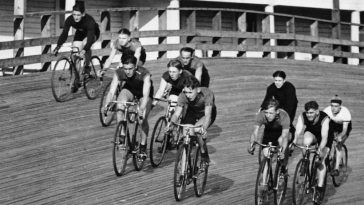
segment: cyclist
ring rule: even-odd
[[[281,108],[287,112],[290,118],[290,132],[293,136],[295,132],[295,129],[292,123],[295,117],[298,102],[296,94],[296,90],[293,84],[288,81],[286,81],[286,75],[284,71],[277,70],[273,74],[274,83],[273,83],[267,87],[266,93],[263,101],[261,105],[261,110],[269,100],[273,97],[279,101],[279,108]]]
[[[333,139],[329,137],[329,123],[330,119],[325,112],[319,110],[319,104],[315,101],[309,101],[304,105],[305,112],[302,113],[297,120],[295,137],[293,141],[296,145],[298,139],[303,131],[303,145],[311,145],[318,144],[318,153],[321,159],[321,165],[319,169],[317,174],[318,178],[317,188],[318,194],[318,200],[321,201],[322,199],[324,188],[323,189],[325,175],[326,171],[326,159],[333,141]]]
[[[143,66],[145,62],[146,58],[146,53],[140,42],[136,39],[130,37],[131,33],[128,29],[124,28],[123,28],[118,31],[118,39],[117,39],[111,43],[111,51],[107,60],[106,61],[104,65],[104,69],[102,70],[106,71],[110,66],[118,50],[122,55],[131,55],[136,57],[138,66]],[[119,64],[119,67],[122,67],[122,64]]]
[[[195,77],[191,75],[183,79],[183,90],[178,99],[177,106],[173,115],[172,114],[171,122],[177,122],[182,113],[183,109],[186,108],[186,113],[184,117],[181,121],[182,124],[202,125],[202,127],[193,129],[190,135],[196,135],[198,132],[198,142],[201,146],[201,154],[202,168],[208,166],[210,161],[209,157],[206,143],[207,135],[207,129],[212,125],[216,118],[216,109],[215,100],[213,92],[209,89],[205,87],[199,87],[199,82]],[[168,125],[167,129],[171,130],[173,126]]]
[[[78,47],[78,51],[80,51],[79,55],[81,58],[85,58],[85,65],[84,70],[85,74],[89,74],[91,70],[90,66],[89,66],[91,58],[91,47],[95,41],[96,42],[100,35],[99,27],[93,17],[85,13],[84,1],[77,1],[72,10],[72,15],[68,17],[65,21],[63,30],[58,40],[56,48],[53,50],[53,54],[56,55],[61,47],[67,39],[69,30],[72,27],[76,29],[73,41],[72,46]],[[72,86],[72,92],[77,92],[79,85],[80,87],[79,79],[75,79],[75,83]]]
[[[345,142],[349,135],[352,129],[351,114],[349,110],[344,106],[342,106],[342,101],[336,94],[330,101],[330,106],[326,107],[324,111],[330,118],[329,128],[331,137],[336,138],[337,142],[338,142],[336,147],[335,148],[337,153],[336,158],[337,156],[336,163],[334,169],[331,174],[335,176],[339,176],[339,171],[338,171],[340,163],[342,156],[342,150],[340,145],[345,143]]]
[[[189,47],[183,47],[180,51],[180,56],[176,58],[183,63],[183,69],[188,71],[195,76],[200,83],[201,87],[209,87],[210,79],[210,77],[208,71],[202,61],[198,58],[194,56],[193,57],[194,51],[195,50]]]
[[[262,111],[260,111],[256,117],[256,119],[254,127],[253,132],[250,138],[250,145],[248,148],[248,152],[253,155],[254,151],[254,144],[253,144],[257,137],[258,136],[259,128],[264,125],[263,139],[262,142],[263,144],[267,144],[271,141],[274,146],[282,146],[281,152],[278,153],[283,161],[281,171],[283,175],[287,173],[288,154],[287,153],[289,149],[287,149],[289,138],[290,117],[287,112],[279,108],[279,104],[278,100],[274,99],[270,99],[265,105]],[[268,148],[264,148],[263,153],[267,158],[268,152]]]
[[[106,102],[110,102],[116,91],[118,86],[121,85],[121,90],[119,96],[117,97],[118,101],[128,102],[133,101],[134,98],[138,99],[140,103],[139,106],[139,114],[141,122],[140,122],[142,130],[142,139],[141,144],[140,151],[139,155],[144,159],[146,158],[146,141],[148,134],[149,130],[148,117],[151,107],[152,100],[153,94],[153,85],[150,72],[146,68],[136,65],[137,59],[133,56],[127,55],[123,55],[121,59],[123,66],[117,69],[114,74],[113,79],[111,83],[109,92],[106,99]],[[125,107],[119,104],[118,105],[117,109],[123,112],[117,112],[117,122],[121,121],[123,116],[124,116],[123,111]],[[121,130],[121,135],[125,135],[125,130]],[[113,105],[108,103],[108,107]]]
[[[187,71],[182,69],[182,63],[178,60],[174,59],[169,61],[167,65],[168,70],[164,73],[163,73],[159,87],[154,97],[158,99],[163,97],[169,95],[168,99],[176,102],[178,98],[178,95],[182,92],[183,86],[182,82],[185,77],[193,75],[191,73]],[[153,102],[153,106],[157,105],[158,101],[159,100],[154,100]]]

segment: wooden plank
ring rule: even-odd
[[[167,10],[159,10],[158,13],[158,30],[167,30]],[[167,37],[158,37],[158,44],[167,44]],[[165,51],[160,51],[162,52],[158,52],[158,59],[162,58],[162,59],[167,57],[167,52]]]
[[[45,15],[41,17],[41,37],[43,38],[47,38],[51,37],[51,16],[49,15]],[[51,44],[46,44],[48,45],[42,46],[42,54],[52,53],[51,52]],[[46,62],[42,64],[41,72],[46,71],[49,69],[51,63],[50,62]]]

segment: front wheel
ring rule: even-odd
[[[167,142],[168,138],[164,131],[167,124],[167,119],[163,116],[157,120],[152,133],[150,148],[150,161],[153,167],[158,167],[164,158],[166,152]]]
[[[275,195],[274,193],[275,200],[275,204],[278,205],[282,205],[284,201],[287,188],[288,178],[288,173],[282,174],[281,172],[282,162],[278,161],[277,164],[274,177],[275,181]]]
[[[94,55],[91,59],[90,68],[90,73],[87,75],[84,74],[84,87],[87,98],[92,100],[96,99],[99,94],[100,92],[101,94],[102,86],[102,79],[96,74],[98,73],[102,70],[103,66],[99,57],[95,56]],[[89,72],[87,71],[83,70],[85,71],[83,72]]]
[[[339,167],[338,172],[339,170],[339,175],[337,176],[332,175],[332,178],[334,186],[336,187],[340,186],[343,182],[347,180],[348,174],[347,175],[348,165],[348,152],[347,148],[343,143],[342,146],[341,151],[342,155],[341,159],[339,162]],[[333,170],[335,167],[337,152],[336,148],[334,151],[334,153],[332,159],[332,164],[331,166]]]
[[[107,104],[106,103],[107,100],[106,99],[110,89],[111,82],[107,84],[103,92],[100,100],[99,111],[99,115],[100,121],[103,127],[105,127],[109,126],[115,117],[116,104],[113,105],[115,106],[108,108],[106,108]],[[112,101],[116,100],[117,96],[115,94],[111,100]]]
[[[118,123],[114,137],[113,145],[113,153],[112,151],[113,157],[113,165],[114,171],[117,176],[121,176],[124,174],[127,163],[127,161],[129,157],[129,148],[130,150],[129,143],[129,132],[126,125],[126,124],[127,123],[122,121]],[[125,132],[125,136],[121,135],[121,133],[122,129],[126,129]]]
[[[194,172],[193,170],[194,175],[193,178],[195,195],[198,197],[202,196],[204,192],[206,185],[207,178],[208,172],[208,166],[203,165],[201,159],[201,150],[199,146],[198,146],[195,154],[194,165]]]
[[[272,174],[271,167],[269,164],[269,162],[265,157],[260,164],[259,169],[257,176],[255,190],[255,205],[270,204],[268,203],[273,201],[273,197],[271,196],[274,183],[273,182],[273,178]]]
[[[70,97],[71,93],[71,86],[73,85],[75,78],[75,74],[72,65],[67,57],[62,57],[57,60],[57,61],[52,71],[51,83],[52,93],[54,97],[57,102],[63,102],[67,100]]]
[[[174,196],[176,200],[177,201],[181,201],[186,187],[187,181],[187,168],[188,170],[187,161],[187,147],[182,144],[180,144],[177,154],[176,161],[175,160],[174,175],[173,181],[174,187]]]
[[[137,122],[135,123],[129,123],[129,125],[134,126],[134,131],[132,139],[133,155],[133,163],[136,171],[140,171],[143,168],[145,159],[140,157],[140,149],[142,138],[141,127]]]

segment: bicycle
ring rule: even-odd
[[[115,106],[117,104],[114,104],[114,106],[107,106],[106,101],[107,96],[109,92],[111,84],[111,82],[109,82],[105,87],[100,100],[99,111],[99,118],[102,126],[105,127],[109,126],[111,123],[115,118],[116,109]],[[111,101],[115,101],[121,90],[120,85],[118,85],[116,92]]]
[[[78,55],[79,51],[78,47],[71,46],[71,51],[69,56],[63,56],[59,57],[53,68],[52,72],[51,83],[52,93],[54,97],[57,102],[63,102],[67,100],[70,96],[72,92],[72,87],[82,85],[84,88],[87,98],[92,100],[96,99],[101,89],[103,79],[96,74],[98,69],[102,70],[102,64],[100,59],[96,56],[91,56],[90,69],[91,67],[90,73],[86,75],[84,68],[84,66],[81,66],[81,59]]]
[[[185,124],[172,123],[182,128],[186,128],[186,134],[181,137],[181,141],[179,142],[179,146],[175,163],[174,172],[173,185],[174,183],[174,196],[177,201],[181,201],[187,185],[189,185],[193,180],[194,186],[194,191],[196,196],[200,197],[203,195],[206,184],[208,172],[208,166],[204,166],[203,162],[201,160],[201,150],[198,140],[198,136],[191,136],[190,131],[192,129],[201,127],[202,125],[197,126]]]
[[[272,193],[273,193],[274,203],[276,205],[281,205],[284,201],[287,188],[288,176],[287,172],[286,174],[281,173],[282,161],[278,155],[277,157],[276,168],[274,172],[274,177],[273,174],[273,169],[272,162],[275,154],[278,154],[281,148],[280,146],[273,146],[271,142],[267,144],[263,144],[254,140],[253,146],[258,145],[263,148],[268,148],[268,155],[262,159],[257,176],[255,190],[255,204],[258,205],[265,204],[269,204]]]
[[[180,129],[176,129],[172,131],[167,133],[164,131],[166,126],[170,121],[172,115],[173,115],[175,106],[176,107],[177,102],[165,99],[161,99],[153,98],[156,100],[164,102],[167,102],[167,107],[165,110],[164,115],[158,118],[154,127],[151,138],[150,151],[150,161],[152,166],[154,167],[158,167],[161,163],[163,160],[168,148],[173,148],[171,147],[176,146],[179,139],[180,131]]]
[[[333,150],[334,151],[330,152],[329,161],[329,167],[328,172],[331,173],[335,169],[336,159],[337,152],[335,148],[337,146],[341,147],[342,157],[339,164],[339,175],[335,176],[334,174],[331,174],[332,180],[335,187],[339,187],[347,178],[348,177],[347,173],[348,169],[348,151],[346,145],[337,141],[335,138],[332,146]]]
[[[144,119],[138,115],[139,104],[136,98],[133,102],[112,101],[112,103],[118,104],[122,104],[125,106],[124,119],[118,123],[114,137],[113,146],[113,150],[112,154],[113,164],[114,171],[117,176],[121,176],[124,174],[128,159],[132,156],[135,170],[140,171],[143,167],[145,159],[140,157],[139,152],[142,136],[141,138],[141,129],[138,121]],[[125,131],[125,135],[120,135],[123,128]],[[135,131],[132,133],[129,131]],[[121,111],[120,109],[116,111]]]
[[[320,204],[321,199],[324,197],[325,191],[322,194],[322,196],[318,196],[316,188],[317,188],[317,180],[318,182],[317,174],[317,170],[321,165],[321,160],[319,155],[317,152],[317,146],[311,148],[309,145],[303,146],[293,144],[294,146],[299,148],[303,150],[303,156],[297,164],[293,180],[293,204],[298,205],[303,204],[306,194],[312,194],[311,199],[314,204]],[[325,173],[324,182],[324,191],[326,187],[326,175]],[[310,156],[312,152],[314,154],[311,163],[310,160]]]

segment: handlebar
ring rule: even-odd
[[[121,104],[127,106],[131,106],[138,105],[138,102],[133,102],[135,101],[130,102],[120,101],[111,101],[112,103]]]
[[[174,122],[170,122],[173,124],[181,127],[185,127],[190,129],[193,128],[198,128],[202,127],[202,124],[198,125],[183,124],[178,123]]]
[[[301,149],[312,151],[316,151],[317,150],[317,146],[313,146],[313,147],[309,145],[299,145],[292,143],[292,145]]]
[[[277,148],[281,148],[281,146],[277,146],[270,144],[263,144],[257,141],[254,141],[253,146],[257,144],[258,145],[264,147]]]

